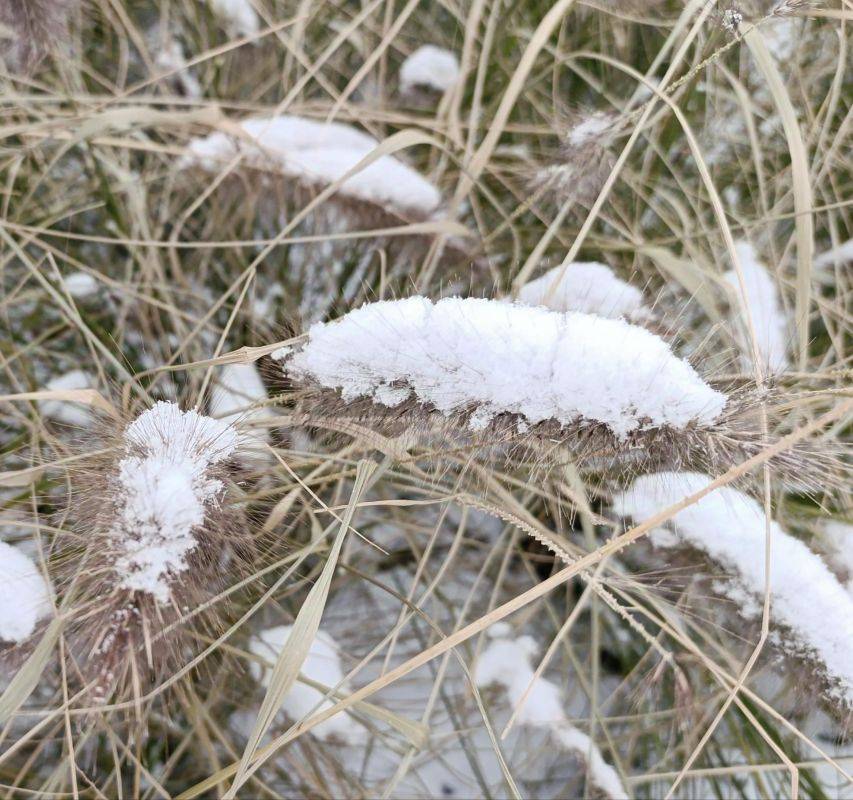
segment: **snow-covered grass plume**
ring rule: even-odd
[[[511,639],[509,626],[498,622],[490,630],[492,640],[478,658],[475,679],[478,686],[483,687],[499,683],[506,691],[509,702],[514,710],[520,706],[516,719],[519,724],[546,729],[561,745],[587,762],[591,780],[600,791],[613,800],[628,799],[616,770],[604,760],[598,747],[587,735],[570,724],[563,709],[564,705],[558,685],[540,676],[531,686],[535,672],[531,661],[538,648],[534,639],[526,635]]]
[[[228,457],[238,445],[238,435],[227,423],[190,411],[183,411],[174,403],[158,402],[129,425],[124,434],[125,454],[118,465],[117,487],[119,500],[118,514],[111,531],[111,539],[116,552],[115,567],[121,587],[147,593],[163,604],[170,599],[170,584],[174,576],[187,568],[187,557],[197,544],[195,533],[204,524],[207,509],[217,502],[224,489],[223,483],[209,474],[210,468]]]
[[[605,424],[618,438],[649,427],[682,429],[694,424],[711,424],[722,414],[727,398],[706,384],[688,363],[676,357],[663,340],[646,330],[623,321],[576,313],[563,314],[543,309],[490,300],[449,298],[436,302],[420,297],[368,304],[331,323],[317,323],[309,329],[307,344],[283,366],[289,375],[315,381],[325,388],[339,389],[345,401],[366,397],[391,408],[413,396],[446,415],[470,411],[469,429],[484,429],[498,414],[519,414],[526,425],[554,419],[564,426],[583,421]]]
[[[791,633],[781,645],[790,652],[809,658],[826,674],[830,698],[853,707],[853,599],[819,556],[771,520],[769,524],[771,556],[769,581],[773,619]],[[722,487],[675,514],[667,524],[668,530],[655,531],[650,538],[656,546],[674,546],[680,541],[704,553],[735,576],[721,587],[748,617],[760,613],[760,602],[765,590],[765,546],[768,521],[760,504],[746,494],[729,487]],[[628,490],[613,499],[613,508],[618,513],[640,523],[706,486],[712,479],[705,474],[664,472],[642,476],[636,479]]]
[[[443,92],[455,85],[459,78],[460,68],[457,56],[449,50],[428,44],[420,47],[404,60],[400,70],[400,88],[404,92],[421,87]]]
[[[556,267],[522,286],[517,299],[524,304],[547,307],[555,311],[574,311],[612,318],[621,318],[637,322],[648,319],[652,314],[644,305],[642,291],[617,277],[609,267],[597,262],[573,262],[565,266]]]
[[[238,123],[243,135],[239,138],[220,132],[192,140],[184,164],[196,164],[210,170],[221,169],[240,152],[247,164],[261,169],[272,167],[308,185],[321,188],[340,180],[378,146],[377,139],[344,123],[323,123],[291,115],[267,118],[250,118]],[[419,173],[393,156],[385,154],[344,181],[338,191],[343,196],[377,205],[391,212],[429,216],[442,200],[437,188]]]
[[[301,676],[330,689],[339,685],[344,676],[335,641],[325,631],[318,631],[301,669]],[[324,699],[324,692],[299,680],[293,686],[283,701],[281,710],[295,722],[314,714],[327,709],[333,704]],[[312,729],[312,734],[324,740],[336,739],[349,744],[358,743],[365,736],[366,730],[346,712],[341,712],[324,721]],[[293,626],[279,626],[261,631],[251,642],[250,649],[252,653],[274,663],[287,643]],[[270,671],[253,661],[250,667],[253,676],[266,687],[270,684]]]
[[[0,642],[21,643],[32,635],[39,620],[50,614],[52,609],[48,587],[42,574],[35,563],[25,554],[13,546],[0,541]]]

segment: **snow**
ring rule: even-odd
[[[301,675],[330,689],[338,686],[344,677],[335,641],[323,631],[318,631],[301,669]],[[281,710],[295,722],[332,707],[333,703],[324,699],[324,692],[297,681],[284,699]],[[311,730],[312,734],[324,740],[333,738],[354,745],[364,738],[366,730],[346,712],[341,712],[322,722]],[[250,648],[252,653],[274,663],[286,645],[293,626],[279,626],[262,631],[251,641]],[[265,687],[269,686],[270,672],[253,661],[250,667],[253,676]],[[344,684],[341,688],[348,692],[348,687]]]
[[[209,468],[229,456],[239,443],[237,433],[227,423],[190,411],[183,412],[176,404],[162,401],[140,415],[125,431],[125,455],[119,463],[117,482],[120,509],[112,529],[112,536],[117,552],[115,568],[125,589],[149,593],[161,604],[169,601],[170,583],[174,576],[187,568],[187,557],[196,545],[195,531],[204,524],[207,509],[217,501],[224,489],[223,482],[208,475]]]
[[[548,271],[538,278],[523,285],[518,296],[519,302],[530,305],[547,307],[555,311],[574,311],[598,315],[610,318],[622,318],[639,321],[651,317],[650,313],[643,303],[643,296],[640,290],[617,277],[609,267],[597,262],[572,262],[565,267],[559,266]]]
[[[88,426],[92,420],[91,414],[85,405],[71,401],[59,400],[43,400],[38,403],[39,409],[43,415],[65,424],[80,427]],[[53,391],[62,391],[88,389],[94,387],[94,378],[88,373],[82,370],[73,370],[52,379],[45,385],[45,389]]]
[[[828,519],[824,523],[820,532],[820,539],[830,565],[836,570],[844,574],[848,591],[853,597],[853,525],[839,520]]]
[[[762,366],[774,373],[782,371],[788,366],[787,346],[789,339],[788,331],[789,325],[785,312],[781,305],[775,279],[758,259],[752,244],[742,241],[735,244],[740,261],[750,317],[755,334],[757,347],[762,360]],[[743,353],[741,361],[743,370],[752,370],[752,349],[745,321],[740,339]],[[732,270],[724,274],[724,279],[731,287],[738,300],[737,308],[741,307],[740,300],[741,296],[740,285],[736,271]]]
[[[853,706],[853,599],[821,559],[802,542],[786,533],[777,523],[770,521],[771,547],[770,588],[773,621],[791,631],[785,643],[786,649],[811,659],[823,668],[831,685],[830,696]],[[723,486],[675,515],[666,525],[689,545],[704,552],[713,560],[736,575],[735,580],[720,583],[726,594],[737,603],[746,601],[745,616],[752,616],[761,609],[757,599],[763,597],[765,589],[765,542],[767,521],[761,505],[743,492]],[[628,490],[614,498],[613,507],[616,512],[640,522],[706,486],[712,478],[700,473],[661,472],[637,478]],[[655,545],[667,544],[653,536],[652,540]]]
[[[249,118],[237,124],[247,138],[238,139],[220,132],[192,140],[184,163],[194,163],[211,170],[219,169],[240,153],[249,164],[262,168],[272,164],[288,174],[309,183],[327,185],[338,181],[378,146],[377,140],[349,125],[335,122],[323,123],[291,115],[267,118]],[[434,211],[442,200],[437,188],[420,174],[393,156],[385,154],[344,181],[338,191],[343,195],[400,211],[410,211],[425,215]]]
[[[83,272],[76,272],[64,278],[65,288],[72,297],[76,299],[82,299],[98,293],[99,284],[90,274]]]
[[[579,147],[585,144],[600,136],[609,129],[613,121],[609,115],[600,112],[596,112],[572,127],[568,133],[566,140],[569,145],[573,147]]]
[[[258,33],[260,26],[259,18],[250,0],[210,0],[210,6],[214,13],[224,21],[229,30],[242,36],[251,36]]]
[[[202,96],[201,86],[196,78],[187,66],[185,53],[179,42],[172,38],[160,42],[159,49],[156,55],[155,65],[161,70],[165,72],[173,73],[185,95],[189,98],[198,98]]]
[[[798,42],[802,40],[803,36],[802,20],[789,16],[773,16],[761,24],[759,30],[770,53],[780,65],[784,65],[794,57]]]
[[[823,253],[814,260],[814,265],[820,267],[836,263],[847,263],[853,260],[853,239],[851,239]]]
[[[4,542],[0,542],[0,641],[18,643],[25,641],[33,634],[38,621],[53,612],[48,587],[39,569],[28,556],[16,548]]]
[[[249,425],[275,416],[269,408],[263,406],[252,408],[253,404],[262,403],[268,399],[267,391],[255,364],[231,364],[223,367],[213,388],[209,409],[211,416],[230,424]],[[259,429],[259,438],[264,440],[268,439],[268,431]]]
[[[400,70],[400,86],[402,91],[406,92],[416,87],[426,87],[440,92],[444,92],[455,85],[459,78],[460,68],[457,56],[447,49],[428,44],[420,47],[404,60]]]
[[[514,710],[524,701],[516,715],[517,723],[524,726],[545,728],[568,750],[576,753],[587,762],[592,782],[610,798],[628,798],[619,777],[612,766],[605,762],[597,746],[588,736],[570,724],[563,709],[561,693],[557,685],[540,676],[535,682],[524,700],[524,696],[535,674],[531,658],[539,648],[530,635],[511,639],[506,625],[495,625],[490,632],[493,639],[478,658],[474,680],[480,688],[497,683],[504,688]]]
[[[403,300],[379,302],[363,306],[334,322],[312,324],[304,348],[283,365],[289,375],[317,381],[322,387],[340,389],[345,402],[368,396],[376,402],[399,403],[410,393],[397,390],[402,383],[422,402],[431,404],[446,416],[465,409],[477,412],[471,417],[475,429],[481,429],[498,414],[507,412],[522,415],[525,425],[555,419],[566,426],[580,420],[604,422],[619,438],[644,427],[669,426],[680,429],[692,423],[711,424],[722,412],[727,398],[707,385],[688,363],[676,357],[663,340],[646,330],[622,321],[575,313],[565,313],[491,300],[448,298],[435,302],[418,296]]]

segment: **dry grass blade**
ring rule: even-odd
[[[782,122],[790,154],[795,220],[797,264],[795,321],[798,335],[798,348],[800,368],[804,367],[808,353],[814,238],[813,210],[814,202],[809,167],[808,156],[796,112],[776,64],[770,54],[759,29],[750,27],[744,34],[744,38],[768,86]]]
[[[364,487],[376,467],[375,461],[359,461],[350,501],[345,510],[339,530],[332,544],[326,562],[318,579],[307,596],[297,616],[288,639],[279,655],[271,675],[269,686],[232,785],[225,797],[235,797],[248,778],[246,771],[254,757],[260,742],[268,730],[284,699],[296,680],[318,630],[345,536],[349,529]]]
[[[53,619],[44,631],[38,643],[6,687],[0,699],[0,724],[5,724],[27,700],[38,685],[44,671],[47,667],[58,642],[64,626],[64,620],[60,617]]]

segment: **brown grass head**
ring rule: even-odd
[[[67,39],[69,18],[77,4],[77,0],[5,0],[0,5],[0,26],[6,29],[0,39],[0,56],[10,71],[31,73],[47,55],[57,51]]]
[[[129,422],[105,435],[101,454],[84,461],[73,471],[67,510],[61,515],[70,521],[57,552],[58,582],[71,604],[71,654],[94,703],[125,701],[155,685],[179,668],[199,649],[199,636],[219,636],[226,620],[233,616],[234,598],[219,594],[245,575],[252,548],[246,517],[228,502],[228,483],[235,466],[227,459],[208,464],[196,477],[207,485],[210,494],[203,501],[202,521],[187,528],[186,521],[199,510],[192,508],[193,496],[181,493],[181,475],[171,478],[169,463],[160,464],[134,488],[152,492],[150,497],[140,501],[122,475],[135,469],[150,451],[128,439]],[[132,572],[143,568],[145,553],[175,546],[175,535],[182,540],[187,534],[193,538],[181,545],[187,548],[178,561],[172,557],[154,584],[143,590]],[[191,434],[182,444],[200,448],[211,444]],[[174,453],[174,461],[179,464],[183,453]],[[128,553],[144,553],[128,561]],[[170,492],[168,481],[175,483],[175,492]],[[129,505],[138,510],[128,514]]]

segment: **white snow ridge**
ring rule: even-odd
[[[207,509],[218,500],[224,488],[222,482],[208,475],[209,468],[228,457],[238,445],[238,435],[226,422],[215,420],[191,410],[184,412],[176,404],[162,401],[140,415],[125,431],[125,455],[118,465],[119,512],[111,531],[111,537],[117,552],[115,566],[123,588],[149,593],[160,603],[169,602],[170,583],[174,576],[187,568],[187,557],[196,545],[195,531],[204,523]]]
[[[323,123],[291,115],[246,119],[238,124],[245,137],[238,138],[219,132],[190,141],[184,164],[196,164],[208,170],[223,169],[238,153],[242,154],[244,162],[261,169],[273,167],[308,184],[325,186],[340,180],[379,145],[377,139],[351,126],[337,122]],[[343,181],[338,191],[342,195],[375,204],[396,212],[410,212],[425,216],[436,210],[442,199],[437,188],[419,173],[391,155],[383,155]]]
[[[413,394],[420,402],[430,404],[446,415],[465,410],[474,410],[469,427],[482,430],[499,413],[519,414],[528,425],[552,419],[566,425],[585,420],[606,424],[621,439],[639,429],[668,426],[681,430],[691,424],[712,424],[724,410],[727,398],[707,385],[687,362],[675,356],[666,342],[643,328],[618,320],[577,313],[562,313],[493,300],[448,298],[435,302],[418,296],[403,300],[372,303],[351,312],[335,322],[313,324],[303,349],[283,365],[289,375],[317,381],[322,387],[339,389],[346,402],[365,396],[388,406],[397,405]]]
[[[788,628],[790,635],[784,642],[784,648],[813,660],[824,670],[831,686],[830,695],[848,706],[853,706],[853,599],[820,557],[771,520],[769,524],[771,540],[770,586],[772,619]],[[767,519],[760,504],[742,492],[729,487],[722,487],[675,514],[666,525],[679,537],[736,575],[736,581],[725,584],[725,593],[738,604],[745,617],[760,613],[760,602],[765,590],[765,552]],[[663,472],[639,477],[627,491],[613,498],[615,512],[642,522],[706,486],[713,478],[700,473]],[[676,543],[664,530],[651,536],[652,544],[665,547]]]

